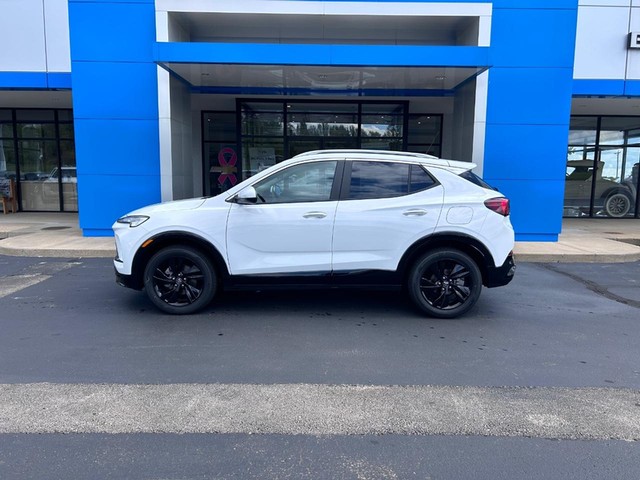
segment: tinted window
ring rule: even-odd
[[[263,180],[254,185],[260,203],[291,203],[325,201],[329,201],[337,164],[336,160],[303,164],[290,167]]]
[[[471,171],[467,171],[460,174],[460,178],[461,177],[483,188],[494,190],[497,190],[491,186],[478,176]]]
[[[411,193],[417,192],[429,188],[435,184],[435,180],[421,167],[418,165],[411,165],[410,188]]]
[[[409,176],[409,164],[404,164],[381,162],[353,161],[352,166],[352,170],[350,188],[349,199],[361,199],[386,198],[408,194]]]

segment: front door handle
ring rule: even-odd
[[[403,212],[404,217],[405,216],[423,216],[427,214],[427,210],[421,209],[411,209]]]
[[[328,215],[324,212],[316,211],[310,211],[312,212],[308,212],[303,215],[303,218],[316,218],[321,219],[326,217]]]

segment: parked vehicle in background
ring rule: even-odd
[[[568,161],[565,188],[565,214],[573,212],[573,216],[588,215],[590,207],[590,200],[592,193],[592,188],[595,188],[594,196],[594,207],[610,217],[625,217],[635,205],[636,187],[630,176],[621,182],[617,182],[603,177],[604,162],[597,162],[595,187],[593,186],[594,174],[594,161],[590,159],[585,160],[578,160]]]
[[[119,284],[144,291],[158,308],[172,314],[193,313],[207,306],[220,289],[248,288],[255,289],[267,286],[312,287],[404,287],[417,307],[430,316],[452,318],[467,312],[478,300],[482,287],[497,287],[511,282],[515,269],[513,258],[514,234],[510,221],[510,201],[471,172],[475,164],[444,160],[422,154],[366,150],[325,150],[305,153],[266,169],[217,196],[151,205],[121,217],[114,225],[117,254],[114,263]]]

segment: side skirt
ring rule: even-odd
[[[279,274],[245,275],[228,276],[225,280],[224,290],[254,290],[277,289],[287,290],[337,288],[361,288],[398,290],[402,288],[402,282],[398,273],[394,271],[361,270],[359,271],[329,272],[308,272],[283,275]]]

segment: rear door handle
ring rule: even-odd
[[[303,218],[316,218],[321,219],[326,217],[328,215],[324,212],[316,211],[310,211],[312,212],[308,212],[303,215]]]
[[[428,213],[426,210],[422,209],[411,209],[403,212],[404,217],[405,216],[423,216],[427,214]]]

